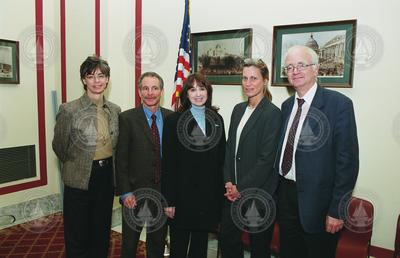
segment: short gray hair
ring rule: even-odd
[[[288,56],[289,55],[296,50],[302,50],[309,54],[311,58],[311,62],[316,65],[320,64],[319,63],[319,58],[316,52],[312,49],[306,46],[300,45],[297,45],[290,47],[287,52],[284,59],[286,63],[286,60]]]
[[[163,90],[164,84],[164,82],[161,76],[155,72],[147,72],[143,73],[138,81],[139,89],[143,88],[142,87],[142,82],[144,78],[149,77],[153,77],[158,79],[160,83],[160,89]]]

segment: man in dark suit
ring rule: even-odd
[[[343,226],[344,221],[339,217],[339,203],[344,200],[344,196],[353,190],[358,175],[359,161],[359,156],[356,126],[352,101],[347,97],[337,92],[320,87],[317,83],[317,79],[319,67],[317,54],[310,48],[303,46],[294,46],[288,50],[285,60],[285,70],[289,81],[295,91],[295,96],[291,97],[282,104],[282,111],[283,123],[276,165],[281,176],[278,194],[278,218],[281,235],[281,258],[335,258],[335,253],[338,237],[338,233]]]
[[[117,193],[121,195],[120,200],[125,208],[132,209],[137,208],[137,198],[134,194],[135,191],[145,188],[151,188],[157,192],[161,192],[161,150],[163,123],[165,117],[173,112],[160,107],[160,101],[163,91],[163,80],[157,73],[151,72],[146,72],[139,78],[139,92],[142,102],[140,106],[121,113],[119,119],[119,134],[116,157],[116,171]],[[121,257],[126,258],[136,257],[136,251],[142,227],[133,227],[124,215],[122,225],[122,253]],[[166,233],[166,226],[162,225],[160,228],[152,232],[148,232],[146,237],[147,257],[152,258],[162,258],[164,253],[164,248]]]

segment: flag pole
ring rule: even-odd
[[[172,96],[172,101],[171,105],[172,105],[175,111],[177,111],[179,107],[180,92],[186,79],[189,75],[191,71],[191,50],[190,39],[191,35],[190,24],[190,0],[185,0],[185,6],[183,24],[182,28],[177,61],[175,76],[174,80],[175,90]]]

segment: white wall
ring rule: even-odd
[[[82,84],[80,80],[80,75],[79,71],[81,63],[89,56],[95,54],[95,1],[87,1],[73,0],[71,1],[65,1],[66,17],[66,53],[67,101],[69,101],[80,97],[84,92]],[[60,96],[61,94],[61,88],[59,88]]]
[[[357,58],[352,89],[335,89],[350,97],[354,103],[356,115],[360,148],[360,170],[355,195],[369,199],[375,204],[375,216],[372,245],[393,249],[396,222],[400,209],[398,159],[400,152],[400,108],[397,100],[400,93],[397,76],[399,53],[398,43],[400,39],[397,27],[400,22],[398,13],[400,2],[392,0],[382,2],[374,1],[365,2],[359,1],[321,1],[317,0],[303,1],[268,1],[250,0],[246,1],[224,0],[215,1],[209,0],[191,0],[191,24],[192,32],[201,32],[245,28],[254,28],[253,41],[258,43],[253,45],[253,56],[261,57],[271,66],[273,25],[280,25],[353,19],[357,19],[359,31],[357,37]],[[177,51],[182,23],[183,0],[178,1],[146,0],[143,7],[143,23],[155,25],[167,39],[168,60],[153,69],[162,75],[167,82],[164,106],[170,106]],[[229,124],[230,114],[234,105],[242,100],[241,90],[239,86],[225,85],[214,85],[214,104],[220,106],[227,127]],[[274,102],[278,107],[289,96],[285,87],[271,87]]]
[[[374,201],[376,213],[372,245],[393,249],[395,223],[400,210],[400,198],[397,190],[400,177],[397,169],[400,146],[400,109],[396,99],[400,94],[396,79],[399,56],[397,45],[400,39],[397,27],[400,21],[397,11],[400,7],[400,2],[394,0],[365,2],[361,1],[350,2],[342,0],[332,1],[268,1],[250,0],[246,1],[230,0],[191,0],[191,18],[192,32],[200,32],[253,27],[253,56],[261,57],[271,66],[273,25],[280,25],[350,19],[357,19],[359,27],[356,52],[360,58],[356,63],[352,89],[336,89],[353,99],[357,119],[360,149],[360,172],[357,184],[356,194]],[[107,93],[110,100],[119,104],[124,111],[134,105],[134,61],[132,57],[134,45],[135,7],[133,0],[106,1],[101,0],[101,55],[109,61],[111,68],[111,82]],[[163,105],[170,108],[172,88],[183,16],[183,0],[144,0],[143,5],[143,40],[142,45],[143,71],[154,70],[165,79],[165,94]],[[37,129],[36,74],[27,61],[21,60],[21,85],[0,85],[0,148],[30,144],[38,144]],[[27,194],[55,193],[59,191],[57,160],[51,149],[51,143],[54,118],[50,95],[51,90],[56,89],[60,97],[59,1],[44,1],[44,23],[51,33],[44,49],[54,48],[54,55],[45,60],[47,161],[48,185],[30,190],[5,195],[0,197],[0,207],[23,201]],[[84,59],[95,52],[94,29],[94,1],[66,1],[67,61],[67,95],[69,101],[82,95],[82,87],[79,77],[79,66]],[[0,17],[0,38],[17,40],[22,32],[35,24],[34,11],[34,1],[1,0]],[[240,87],[236,85],[214,85],[214,104],[219,105],[227,128],[233,106],[243,100]],[[274,103],[278,106],[289,96],[285,88],[271,87]],[[362,66],[365,55],[380,58],[367,61],[368,67]]]
[[[108,94],[109,99],[116,102],[124,110],[132,108],[134,104],[135,70],[134,64],[135,20],[135,2],[129,0],[119,1],[117,5],[113,1],[101,0],[101,55],[107,59],[111,68],[111,77],[109,85]]]
[[[22,1],[2,0],[0,11],[0,38],[19,41],[20,51],[20,85],[1,84],[0,89],[0,120],[1,124],[0,137],[0,148],[34,144],[36,147],[36,166],[39,175],[39,153],[38,130],[37,91],[36,71],[35,62],[36,49],[35,40],[35,1]],[[8,194],[1,196],[0,203],[1,207],[21,202],[33,197],[40,197],[54,193],[58,188],[58,177],[56,163],[48,159],[47,167],[48,171],[48,185],[30,190]],[[57,57],[53,55],[49,52],[45,50],[45,57],[48,53],[48,58],[45,58],[45,64],[46,70],[45,75],[46,99],[46,132],[47,142],[51,141],[52,136],[53,118],[53,113],[51,107],[51,103],[50,92],[54,85],[57,74],[55,70],[57,66]],[[44,15],[47,16],[44,40],[45,48],[57,51],[58,46],[51,46],[54,42],[53,31],[58,29],[58,15],[54,10],[58,10],[57,3],[50,2],[44,9]],[[51,148],[48,144],[47,149],[47,155],[53,155]],[[17,183],[33,181],[32,179],[21,180]],[[4,187],[11,184],[2,184],[0,187]]]

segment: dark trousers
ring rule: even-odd
[[[241,238],[242,231],[238,228],[237,228],[232,219],[231,211],[230,202],[227,201],[224,206],[222,213],[221,229],[220,236],[220,242],[222,257],[225,258],[243,258],[244,254],[242,245]],[[251,258],[271,258],[271,252],[270,248],[272,237],[273,229],[273,225],[263,231],[258,233],[249,233],[250,239],[250,246]]]
[[[339,233],[333,234],[325,232],[311,234],[304,231],[300,222],[299,213],[297,192],[296,183],[281,178],[278,193],[279,194],[278,201],[278,218],[280,229],[280,258],[335,258],[336,248]]]
[[[67,258],[107,258],[110,237],[112,209],[114,194],[113,181],[112,160],[108,164],[102,167],[93,163],[88,190],[82,190],[65,186],[64,191],[63,213],[64,219],[64,231],[66,254]]]
[[[170,226],[170,258],[207,258],[208,236],[208,231],[198,231],[192,230],[178,229],[174,226]]]
[[[137,248],[139,241],[142,228],[136,228],[136,230],[132,229],[126,221],[126,220],[123,216],[122,223],[122,243],[121,258],[132,258],[136,257]],[[163,258],[164,254],[165,242],[167,230],[167,226],[163,225],[160,229],[146,234],[146,248],[147,258]]]

